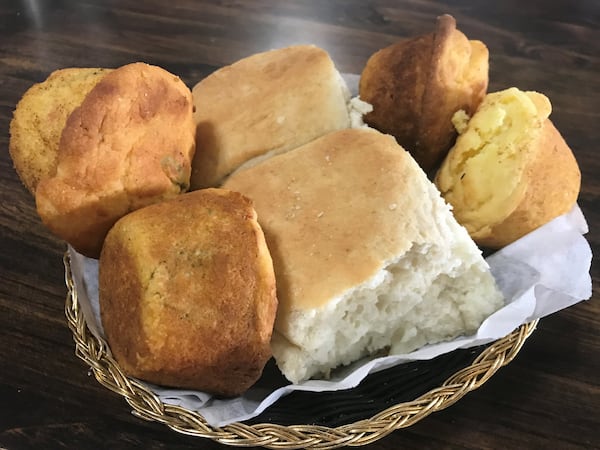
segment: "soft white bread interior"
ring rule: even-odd
[[[219,185],[222,179],[250,159],[266,154],[271,155],[293,149],[329,132],[349,127],[351,123],[349,110],[350,94],[345,83],[326,51],[311,45],[302,45],[273,50],[253,55],[218,70],[199,82],[193,89],[193,98],[195,109],[197,151],[192,166],[191,188],[196,189]]]
[[[400,147],[392,137],[363,127],[334,132],[301,147],[234,174],[224,184],[225,188],[241,192],[253,200],[274,262],[279,306],[271,346],[278,366],[290,381],[296,382],[327,373],[335,367],[353,362],[363,356],[388,348],[393,352],[406,352],[430,343],[446,340],[475,331],[483,320],[502,305],[502,298],[480,252],[463,227],[458,224],[437,190],[409,154]]]

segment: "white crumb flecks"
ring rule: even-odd
[[[364,123],[363,116],[373,111],[373,106],[365,101],[361,100],[359,96],[357,96],[350,99],[348,106],[350,117],[351,128],[358,128],[369,127]]]

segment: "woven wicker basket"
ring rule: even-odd
[[[88,364],[100,384],[124,397],[133,409],[133,414],[143,419],[159,422],[180,433],[211,439],[224,444],[243,447],[258,446],[275,449],[331,449],[343,446],[359,446],[371,443],[398,429],[411,426],[433,412],[441,410],[453,404],[469,392],[481,386],[500,368],[513,360],[526,340],[535,330],[537,320],[522,326],[507,336],[489,346],[469,365],[457,371],[439,386],[411,401],[397,404],[384,410],[370,418],[334,428],[311,425],[295,425],[287,426],[269,423],[253,424],[235,423],[222,427],[211,427],[199,413],[181,407],[163,403],[158,397],[143,385],[125,375],[110,354],[107,343],[94,336],[89,330],[80,308],[72,276],[69,256],[65,254],[64,259],[66,284],[68,289],[65,308],[66,316],[75,341],[76,355]]]

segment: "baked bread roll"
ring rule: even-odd
[[[70,115],[60,137],[56,172],[50,177],[41,179],[36,190],[36,206],[43,223],[56,235],[69,243],[82,254],[95,258],[99,256],[103,240],[110,227],[122,216],[135,209],[175,196],[188,189],[195,143],[191,93],[179,78],[160,68],[141,63],[134,63],[119,68],[105,75],[94,87],[79,106]]]
[[[358,360],[363,356],[388,348],[394,353],[411,351],[426,344],[454,338],[458,335],[475,331],[484,319],[502,305],[502,298],[480,252],[463,227],[459,226],[439,193],[410,155],[397,145],[393,137],[365,128],[334,132],[296,149],[235,173],[224,184],[225,188],[241,192],[253,200],[273,259],[279,304],[272,343],[273,354],[280,369],[290,381],[297,382],[328,373],[332,368]]]
[[[461,224],[465,226],[474,240],[483,247],[500,248],[514,241],[556,217],[569,211],[576,202],[580,187],[581,177],[578,165],[569,147],[548,117],[551,111],[550,101],[542,94],[535,92],[523,92],[515,88],[488,94],[469,122],[463,113],[457,113],[455,119],[460,135],[437,174],[435,182],[444,197],[453,207],[454,215]]]
[[[259,378],[267,361],[271,356],[270,341],[277,304],[272,262],[251,202],[240,194],[223,190],[210,189],[184,194],[176,198],[135,211],[120,219],[108,234],[99,262],[99,295],[102,323],[112,353],[121,367],[128,375],[157,384],[199,390],[225,396],[234,396],[243,392]]]
[[[197,126],[197,150],[193,163],[191,182],[192,189],[219,185],[224,178],[248,160],[265,155],[273,155],[299,146],[329,132],[351,126],[348,105],[350,95],[344,82],[327,53],[323,49],[308,45],[273,50],[253,55],[218,70],[198,83],[193,89],[195,112],[194,116]]]
[[[382,132],[393,135],[402,146],[410,152],[424,170],[428,172],[437,167],[457,137],[451,121],[453,113],[461,109],[471,114],[484,97],[488,84],[488,49],[482,42],[469,39],[457,29],[455,19],[447,14],[438,18],[435,31],[429,34],[400,41],[373,54],[369,59],[361,75],[359,87],[360,98],[373,106],[373,111],[364,117],[366,123]]]
[[[111,70],[98,68],[65,68],[54,72],[44,81],[29,88],[16,106],[10,126],[9,151],[18,175],[28,190],[34,195],[39,180],[55,175],[60,137],[68,117],[75,108],[79,106],[91,89]]]

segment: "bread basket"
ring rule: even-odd
[[[367,418],[335,426],[311,425],[305,424],[283,425],[276,423],[253,421],[246,423],[237,422],[223,427],[211,427],[199,413],[177,406],[164,403],[144,385],[124,374],[110,354],[107,343],[93,335],[89,330],[79,304],[76,290],[71,271],[71,260],[66,252],[63,260],[65,268],[65,280],[68,291],[66,299],[65,311],[69,327],[73,334],[76,355],[88,364],[98,383],[122,396],[133,409],[133,414],[142,419],[159,422],[180,433],[214,440],[222,444],[241,447],[258,446],[275,449],[332,449],[344,446],[359,446],[371,443],[398,429],[409,427],[434,412],[447,408],[468,393],[480,387],[501,368],[513,360],[537,325],[537,320],[523,325],[505,337],[479,349],[473,360],[466,364],[458,364],[450,368],[450,375],[442,382],[411,400],[396,403]]]

